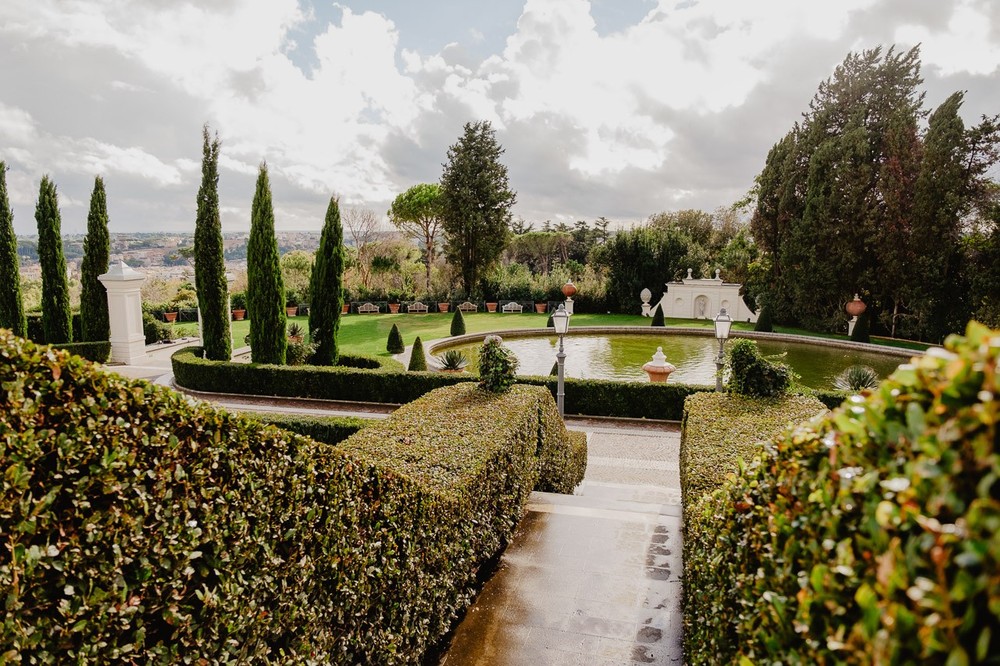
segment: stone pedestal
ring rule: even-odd
[[[109,307],[111,354],[111,361],[131,365],[139,364],[147,359],[142,321],[141,296],[141,286],[145,280],[145,275],[134,270],[122,261],[112,263],[109,272],[97,277],[106,288]]]
[[[670,374],[676,370],[675,366],[667,362],[661,347],[658,347],[656,352],[653,356],[651,361],[646,363],[642,368],[647,374],[651,382],[666,382]]]
[[[570,315],[574,315],[574,302],[571,297],[567,297],[564,302],[566,312]]]

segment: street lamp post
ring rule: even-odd
[[[559,338],[559,349],[557,355],[557,364],[558,368],[557,381],[557,405],[560,416],[564,416],[564,363],[566,355],[564,352],[564,337],[568,330],[569,320],[569,316],[564,304],[560,304],[556,312],[552,314],[553,325]]]
[[[732,320],[723,306],[714,320],[715,334],[719,342],[719,351],[716,360],[717,371],[716,380],[716,392],[722,392],[723,388],[724,345],[729,336],[732,323]]]

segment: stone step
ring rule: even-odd
[[[596,517],[605,517],[628,520],[630,515],[636,518],[642,517],[643,520],[656,519],[660,516],[674,518],[680,516],[680,505],[661,502],[647,502],[628,499],[537,492],[533,492],[529,499],[528,510],[579,515],[590,515]]]

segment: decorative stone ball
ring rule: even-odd
[[[563,294],[566,298],[570,298],[577,292],[577,288],[573,284],[572,282],[568,282],[564,284],[561,290]]]
[[[640,297],[643,303],[647,303],[650,301],[652,294],[648,288],[644,288],[640,293]]]
[[[854,299],[846,304],[845,309],[849,315],[853,317],[861,315],[867,308],[866,304],[860,299],[858,294],[855,294]]]

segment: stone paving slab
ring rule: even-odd
[[[587,427],[590,442],[599,442],[589,452],[587,476],[574,495],[534,494],[495,575],[490,579],[456,631],[452,644],[440,663],[449,666],[584,665],[682,664],[681,571],[681,535],[679,481],[674,473],[656,469],[654,483],[635,482],[652,460],[670,463],[676,460],[677,428],[659,429],[602,428],[600,434]],[[619,451],[613,465],[596,465],[609,450]],[[593,477],[611,477],[606,483]]]

